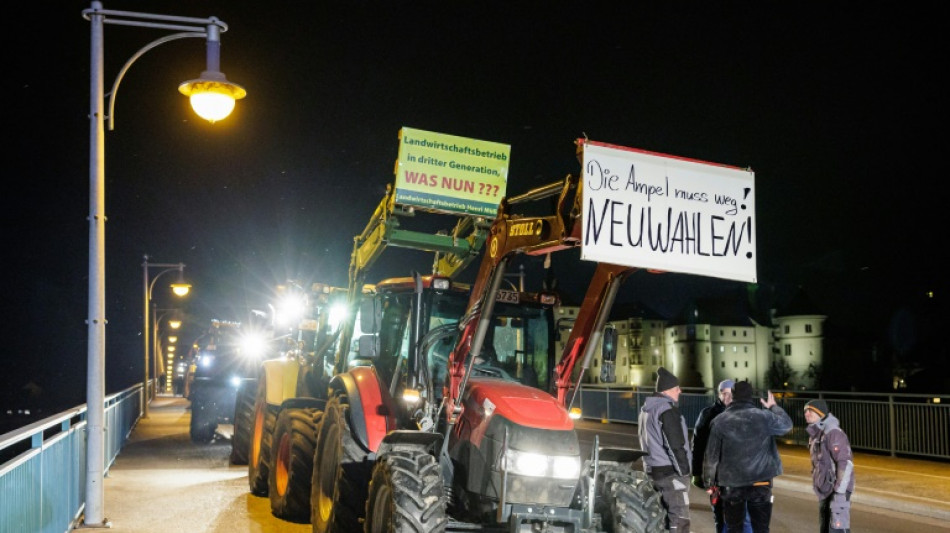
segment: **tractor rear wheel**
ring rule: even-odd
[[[444,532],[448,521],[440,466],[435,457],[423,449],[402,449],[387,454],[376,461],[369,490],[369,496],[366,506],[365,533],[388,533],[394,531],[410,533]]]
[[[278,518],[300,523],[307,523],[310,518],[310,496],[316,432],[316,423],[322,416],[322,412],[314,408],[284,408],[278,416],[274,432],[269,476],[268,489],[272,512]]]
[[[605,528],[612,533],[632,533],[636,532],[653,533],[667,533],[666,524],[667,514],[660,501],[660,494],[645,473],[626,466],[604,465],[601,471],[596,509],[600,512]]]
[[[262,379],[258,381],[252,421],[253,427],[251,434],[250,447],[248,461],[248,479],[251,494],[261,496],[266,496],[268,492],[268,484],[271,450],[271,444],[276,423],[278,407],[269,406],[266,402],[266,380]]]
[[[345,396],[332,396],[327,403],[324,415],[317,429],[317,440],[311,488],[311,522],[313,533],[350,533],[363,530],[360,521],[363,516],[369,478],[368,453],[356,440],[351,433]]]
[[[236,465],[247,465],[249,453],[252,427],[254,415],[256,388],[256,381],[244,380],[239,386],[236,396],[231,445],[230,463]]]

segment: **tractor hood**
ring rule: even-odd
[[[495,415],[499,415],[516,425],[528,428],[562,431],[573,431],[574,425],[567,412],[554,397],[543,391],[515,382],[495,378],[471,377],[463,401],[463,416],[471,425],[473,441],[480,440],[491,418]]]

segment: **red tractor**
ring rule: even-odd
[[[633,269],[600,264],[577,320],[562,361],[556,367],[543,350],[554,343],[552,321],[531,320],[555,302],[553,296],[501,291],[507,265],[515,254],[540,255],[579,246],[580,181],[571,175],[561,181],[503,201],[489,234],[489,245],[461,320],[436,327],[424,312],[411,317],[404,335],[393,335],[386,319],[387,301],[367,299],[360,312],[359,358],[370,363],[336,373],[329,382],[329,398],[317,432],[312,483],[311,518],[314,532],[423,532],[455,530],[592,532],[663,531],[665,515],[652,483],[633,465],[643,453],[633,449],[601,449],[596,440],[589,457],[583,457],[566,401],[579,356],[593,350],[619,283]],[[512,214],[512,206],[559,195],[554,215],[537,217]],[[415,277],[415,294],[424,308],[425,288],[444,280]],[[393,344],[387,338],[409,341]]]

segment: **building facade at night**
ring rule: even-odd
[[[688,306],[681,316],[668,320],[651,315],[648,311],[636,310],[624,318],[612,318],[605,327],[616,331],[617,349],[613,383],[602,382],[602,368],[601,345],[596,349],[589,367],[581,380],[584,384],[616,387],[629,386],[653,386],[657,370],[661,365],[677,375],[683,387],[713,388],[722,380],[749,381],[755,388],[814,389],[822,366],[823,356],[823,326],[827,317],[814,311],[802,294],[782,310],[771,309],[765,317],[754,317],[741,302],[718,299],[700,300]],[[558,354],[562,350],[570,332],[570,325],[578,310],[577,306],[561,306],[555,311],[558,322]]]

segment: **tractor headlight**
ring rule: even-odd
[[[554,477],[569,479],[576,479],[580,474],[580,461],[579,457],[569,456],[556,456],[552,458],[552,466]]]
[[[509,449],[506,457],[507,471],[512,474],[534,477],[550,477],[562,479],[576,479],[580,472],[580,460],[578,456],[547,456],[542,454]]]
[[[241,354],[250,359],[256,360],[261,359],[266,352],[268,346],[265,338],[262,334],[256,333],[245,333],[240,339],[239,349]]]

